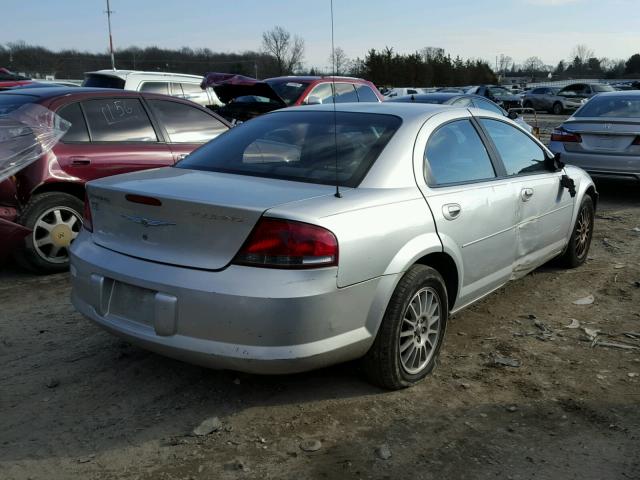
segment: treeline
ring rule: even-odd
[[[401,86],[454,86],[489,83],[494,83],[498,80],[491,68],[484,60],[462,60],[459,56],[454,58],[446,54],[444,49],[431,47],[425,48],[418,52],[409,54],[398,54],[388,47],[380,51],[371,48],[363,60],[357,58],[352,65],[352,70],[354,75],[368,79],[378,85]]]
[[[208,71],[221,71],[253,76],[257,75],[261,78],[279,75],[279,68],[274,57],[266,53],[251,51],[240,53],[216,53],[207,48],[197,49],[185,48],[177,49],[166,49],[155,47],[139,48],[134,46],[115,51],[115,68],[151,71],[167,71],[201,75]],[[44,47],[28,45],[22,41],[0,46],[0,65],[17,72],[23,72],[29,76],[42,78],[49,74],[62,79],[82,79],[84,72],[110,68],[111,62],[109,53],[94,53],[71,50],[52,51]]]

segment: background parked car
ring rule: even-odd
[[[550,149],[555,153],[559,153],[563,162],[581,167],[594,176],[603,177],[640,180],[640,91],[617,91],[599,94],[591,99],[551,134]]]
[[[381,102],[384,98],[373,84],[366,80],[350,77],[296,76],[288,76],[259,80],[249,77],[239,75],[211,72],[206,74],[202,86],[213,88],[217,95],[226,105],[216,110],[221,115],[230,120],[244,121],[257,116],[277,109],[294,106],[329,103],[335,98],[335,103],[358,102]],[[333,89],[335,84],[335,95]]]
[[[486,86],[486,85],[477,86],[471,87],[464,93],[480,95],[493,101],[507,110],[511,108],[518,108],[522,107],[522,100],[519,96],[512,93],[504,87],[493,85]]]
[[[422,88],[410,87],[403,87],[401,88],[394,88],[385,92],[384,96],[386,100],[387,99],[395,98],[410,95],[425,93]]]
[[[203,77],[194,75],[160,72],[152,72],[125,70],[102,70],[98,71],[85,73],[85,79],[81,86],[103,88],[114,88],[160,94],[173,96],[186,99],[203,106],[221,106],[222,103],[211,89],[201,89],[201,84]]]
[[[22,76],[12,72],[5,68],[0,68],[0,91],[10,88],[27,85],[33,82],[27,77]]]
[[[568,97],[573,97],[581,99],[587,99],[600,93],[616,91],[613,87],[607,84],[599,83],[575,83],[566,86],[559,90],[558,95]]]
[[[391,102],[418,103],[443,104],[456,106],[478,108],[497,113],[510,118],[518,123],[529,132],[532,133],[532,126],[527,123],[521,116],[513,113],[511,115],[498,105],[487,98],[472,94],[446,93],[440,92],[418,95],[412,95],[389,100]]]
[[[228,130],[229,124],[210,110],[188,101],[161,95],[105,89],[46,87],[13,90],[0,93],[0,113],[7,113],[29,103],[40,104],[71,123],[71,127],[50,152],[16,174],[13,189],[16,193],[0,198],[0,204],[11,208],[17,218],[4,218],[9,221],[15,220],[33,231],[18,254],[22,264],[41,272],[50,272],[65,269],[68,264],[68,247],[80,229],[85,182],[96,178],[143,169],[172,165],[204,143]],[[4,191],[11,192],[11,186],[5,186]]]

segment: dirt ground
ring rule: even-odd
[[[397,392],[386,392],[367,384],[355,363],[293,376],[266,377],[208,370],[162,357],[128,345],[85,320],[70,306],[68,274],[36,277],[9,265],[0,275],[0,479],[266,479],[270,478],[561,479],[640,479],[640,253],[640,188],[636,185],[603,184],[590,258],[582,268],[566,271],[544,266],[452,318],[438,368],[430,378],[413,388]],[[219,430],[205,436],[192,436],[192,429],[209,416],[221,421]],[[593,295],[593,304],[576,306],[573,300]],[[494,362],[506,359],[520,366],[500,366]],[[303,452],[304,441],[319,450]]]

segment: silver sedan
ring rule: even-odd
[[[595,96],[552,133],[550,147],[552,151],[561,155],[562,161],[583,168],[594,176],[624,179],[640,180],[640,91],[621,91],[619,92],[602,93]]]
[[[557,256],[565,266],[576,267],[585,261],[591,239],[597,194],[589,175],[576,167],[563,167],[541,143],[509,119],[489,111],[437,105],[382,103],[328,105],[283,109],[244,123],[202,147],[174,167],[110,177],[88,184],[84,228],[71,248],[72,302],[81,313],[111,332],[152,351],[211,367],[261,373],[299,372],[362,357],[367,375],[378,384],[391,389],[406,387],[424,378],[435,366],[449,316]]]

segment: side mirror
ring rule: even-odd
[[[546,169],[552,172],[556,172],[562,170],[565,165],[561,160],[561,153],[555,153],[553,157],[545,156],[545,161],[544,161]]]
[[[515,120],[519,117],[518,116],[517,112],[513,111],[509,111],[508,114],[508,118],[510,118],[511,120]]]
[[[313,105],[322,104],[322,101],[320,97],[311,95],[312,96],[307,97],[307,99],[305,103],[308,105]]]

